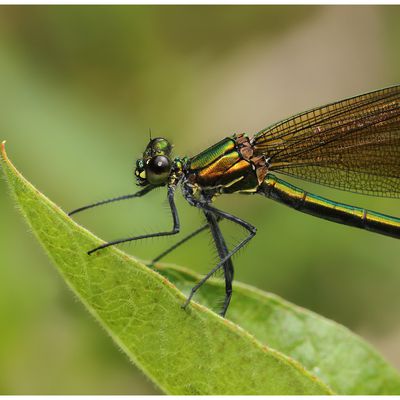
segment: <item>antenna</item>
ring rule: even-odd
[[[150,142],[152,139],[152,135],[151,128],[149,128],[149,134]]]

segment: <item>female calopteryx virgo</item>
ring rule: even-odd
[[[400,197],[400,84],[333,103],[304,112],[264,129],[251,138],[243,134],[236,134],[221,141],[194,157],[171,158],[172,145],[164,138],[150,139],[141,159],[137,160],[135,173],[138,185],[144,187],[139,192],[103,201],[74,210],[70,214],[111,202],[143,196],[158,186],[166,186],[173,222],[173,230],[111,241],[89,251],[88,254],[116,244],[147,238],[178,234],[180,230],[179,218],[174,201],[176,186],[181,185],[183,195],[190,204],[201,209],[205,216],[207,223],[155,258],[153,262],[157,261],[181,244],[207,228],[211,230],[220,261],[192,290],[183,307],[187,306],[195,293],[207,279],[220,269],[224,271],[226,293],[221,315],[225,315],[231,299],[233,274],[232,256],[255,236],[256,228],[244,220],[211,206],[212,201],[219,195],[236,193],[259,194],[282,203],[299,211],[332,221],[364,229],[400,239],[400,218],[336,202],[307,192],[286,182],[272,174],[273,172],[348,191],[384,197]],[[248,232],[247,237],[229,251],[219,227],[219,220],[229,220],[245,228]]]

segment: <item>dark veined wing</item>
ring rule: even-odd
[[[400,84],[333,103],[307,111],[280,122],[256,134],[251,141],[254,146],[255,155],[264,155],[270,158],[270,170],[328,186],[348,191],[384,197],[400,197]]]

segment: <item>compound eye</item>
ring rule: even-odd
[[[146,168],[147,176],[147,180],[152,184],[161,184],[165,182],[168,178],[171,170],[171,162],[169,158],[165,156],[159,155],[161,156],[156,156],[151,158],[148,163]]]

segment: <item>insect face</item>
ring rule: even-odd
[[[172,166],[170,156],[172,148],[171,144],[165,138],[155,138],[150,140],[143,154],[143,158],[137,160],[135,173],[138,186],[145,186],[149,184],[156,185],[162,185],[166,183],[168,179]]]

